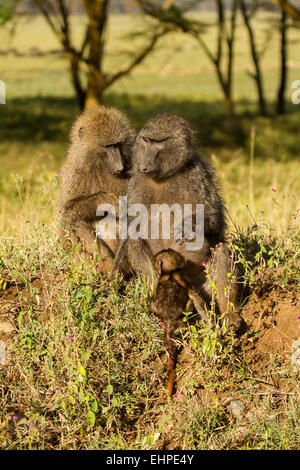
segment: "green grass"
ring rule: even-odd
[[[0,371],[0,448],[7,449],[294,449],[299,449],[299,392],[298,377],[288,364],[278,367],[273,362],[260,378],[268,382],[275,373],[287,384],[286,393],[277,394],[270,388],[264,389],[244,363],[235,341],[216,338],[214,330],[200,332],[188,326],[181,329],[178,338],[187,360],[179,365],[181,383],[177,399],[167,401],[164,391],[164,355],[163,336],[154,317],[148,313],[149,293],[146,285],[139,279],[126,284],[116,281],[106,291],[98,289],[105,281],[91,267],[73,266],[70,255],[63,252],[55,237],[57,224],[56,207],[60,181],[59,170],[67,148],[67,137],[72,122],[78,112],[64,58],[58,55],[51,54],[40,57],[1,57],[0,78],[7,84],[7,104],[0,107],[0,264],[3,273],[15,282],[17,291],[9,311],[4,309],[6,297],[0,297],[0,318],[13,324],[16,332],[10,340],[10,363]],[[229,214],[230,236],[240,251],[240,260],[250,284],[255,288],[254,274],[260,273],[263,279],[267,268],[285,265],[293,286],[276,276],[274,283],[293,290],[300,279],[293,265],[299,260],[299,107],[290,103],[291,81],[300,77],[297,42],[291,42],[289,49],[288,113],[281,117],[257,117],[254,85],[248,73],[250,63],[245,32],[239,25],[234,92],[237,116],[231,120],[225,119],[221,94],[211,65],[192,40],[180,35],[171,36],[161,41],[158,48],[132,75],[116,83],[105,95],[104,104],[117,106],[127,112],[137,130],[149,116],[166,109],[180,114],[191,121],[197,133],[199,145],[210,153],[220,181]],[[108,31],[106,70],[115,69],[126,63],[126,55],[118,52],[136,49],[128,37],[131,28],[144,28],[142,17],[113,16]],[[60,47],[40,17],[25,22],[12,39],[1,30],[2,48],[13,47],[27,54],[33,46],[45,52]],[[278,37],[275,33],[263,58],[264,76],[269,109],[273,111],[278,79]],[[240,398],[247,404],[247,412],[240,420],[231,417],[226,403],[229,398]],[[265,17],[255,25],[259,41],[263,44],[269,26]],[[254,171],[250,171],[251,130],[255,126]],[[76,17],[73,24],[78,38],[82,31],[82,18]],[[214,47],[214,28],[206,32],[210,46]],[[290,40],[298,41],[299,32],[290,30]],[[201,401],[202,392],[208,393],[209,399]],[[49,318],[42,321],[39,316],[46,314]]]

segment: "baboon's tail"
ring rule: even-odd
[[[176,374],[175,373],[177,352],[175,344],[173,339],[172,336],[168,330],[168,328],[166,328],[166,337],[165,337],[167,349],[168,356],[167,371],[167,381],[166,388],[169,396],[171,397],[173,393]]]

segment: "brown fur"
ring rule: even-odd
[[[128,187],[128,204],[141,203],[147,206],[150,218],[151,210],[151,204],[180,204],[182,208],[184,204],[204,204],[204,243],[201,249],[193,251],[185,249],[184,240],[177,240],[173,237],[167,240],[161,239],[134,240],[129,239],[120,245],[116,256],[111,275],[117,270],[124,269],[124,264],[125,253],[132,270],[151,276],[151,254],[170,248],[180,251],[186,259],[185,274],[209,303],[211,296],[210,286],[204,271],[203,262],[214,263],[216,267],[216,282],[219,287],[218,292],[218,307],[221,314],[226,312],[230,317],[229,323],[236,329],[240,326],[240,316],[232,306],[231,301],[237,309],[237,283],[231,283],[228,297],[224,289],[228,285],[227,272],[235,273],[235,266],[225,243],[225,229],[224,204],[218,187],[213,169],[204,155],[197,151],[194,138],[194,134],[187,121],[178,116],[167,113],[161,113],[148,121],[138,134],[134,148],[134,167],[133,174]]]
[[[100,258],[100,269],[106,273],[110,271],[114,255],[118,244],[118,240],[96,240],[95,231],[97,218],[96,213],[97,207],[103,203],[112,204],[118,211],[118,196],[126,195],[131,159],[132,146],[135,134],[126,116],[117,109],[100,106],[83,111],[74,124],[70,136],[71,141],[66,160],[62,168],[62,181],[59,207],[61,218],[60,238],[63,244],[67,249],[69,239],[72,244],[79,244],[79,256],[86,258]]]
[[[188,312],[193,311],[194,307],[198,310],[200,308],[199,312],[206,323],[210,323],[202,307],[202,301],[197,294],[184,274],[185,259],[181,254],[173,250],[169,249],[163,250],[156,254],[153,259],[153,266],[156,273],[154,299],[150,307],[151,311],[157,315],[160,320],[165,333],[165,339],[168,355],[168,361],[167,370],[168,374],[167,385],[167,390],[170,396],[173,392],[175,376],[175,369],[177,352],[173,337],[174,331],[181,325],[183,318],[183,312]]]

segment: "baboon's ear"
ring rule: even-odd
[[[84,127],[80,127],[78,133],[79,137],[82,138],[84,133]]]
[[[163,273],[162,272],[162,261],[158,259],[155,264],[156,269],[159,274]]]

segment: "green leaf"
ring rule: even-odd
[[[117,407],[119,404],[118,399],[114,397],[113,397],[111,401],[111,405],[115,407]]]
[[[82,366],[80,365],[78,368],[78,372],[84,377],[86,377],[87,373],[86,374],[86,369]]]
[[[90,406],[91,406],[91,410],[95,413],[97,413],[99,410],[98,402],[97,399],[93,399],[93,400]]]
[[[95,413],[91,410],[88,410],[86,417],[87,417],[88,424],[92,427],[95,425],[96,417]]]
[[[86,400],[85,401],[85,396],[82,390],[80,389],[79,393],[78,391],[78,396],[81,403],[85,402]]]
[[[68,398],[69,402],[73,404],[75,404],[76,400],[75,399],[72,395],[69,395]]]
[[[109,395],[113,394],[113,386],[112,385],[108,385],[106,388],[107,391]]]

